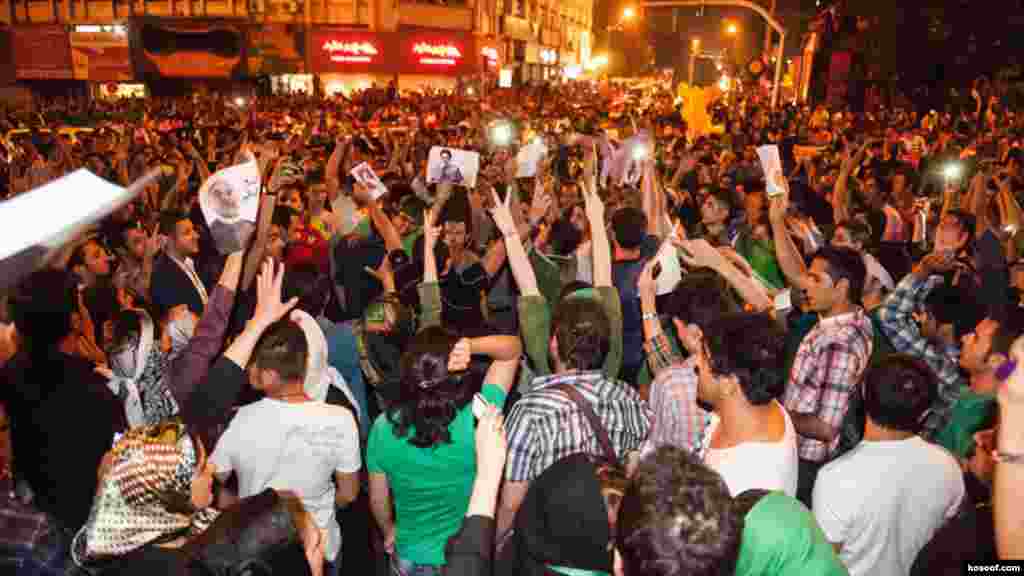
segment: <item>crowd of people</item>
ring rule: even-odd
[[[882,108],[863,114],[791,105],[773,110],[754,95],[731,97],[719,129],[702,135],[687,127],[680,101],[667,89],[578,83],[484,94],[382,91],[369,97],[178,98],[112,103],[38,102],[36,112],[5,117],[1,181],[7,201],[80,168],[125,187],[157,166],[164,169],[137,197],[68,242],[29,277],[4,291],[0,308],[0,462],[0,552],[22,574],[174,574],[607,575],[959,574],[963,564],[1024,556],[1024,512],[1011,501],[1024,482],[1024,269],[1021,215],[1024,117],[999,106],[999,94],[974,89],[974,105],[941,113]],[[225,250],[205,220],[198,193],[211,174],[253,158],[261,173],[259,218],[250,239]],[[427,162],[433,147],[480,154],[478,176],[427,182]],[[356,168],[379,175],[383,191],[354,178]],[[778,147],[781,167],[762,162],[767,146]]]

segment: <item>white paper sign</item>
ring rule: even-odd
[[[517,158],[517,171],[516,178],[531,178],[535,176],[540,163],[547,154],[547,147],[543,139],[538,136],[533,139],[528,145],[520,149]]]
[[[131,193],[126,189],[103,179],[84,169],[80,169],[40,187],[0,203],[0,227],[4,232],[0,236],[0,259],[5,259],[29,247],[40,246],[55,248],[63,244],[76,229],[102,219],[130,198]]]
[[[469,187],[475,187],[480,164],[480,153],[463,150],[435,146],[430,149],[428,159],[427,183],[447,183]]]
[[[245,163],[223,169],[210,176],[201,186],[199,192],[200,207],[216,247],[221,254],[227,254],[243,249],[254,231],[259,208],[260,176],[258,163],[252,155],[247,153],[248,159]]]
[[[388,190],[376,174],[372,167],[367,162],[363,162],[352,169],[351,174],[357,182],[367,187],[370,192],[371,198],[375,200],[386,194]]]
[[[785,194],[785,189],[780,181],[783,178],[781,161],[778,146],[776,145],[765,145],[756,149],[765,177],[768,197],[773,197]]]

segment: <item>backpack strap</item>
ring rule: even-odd
[[[591,405],[575,387],[568,383],[561,383],[553,387],[566,394],[580,410],[585,416],[589,422],[593,432],[597,435],[598,440],[605,454],[605,459],[611,464],[616,464],[618,460],[606,429],[598,418]]]

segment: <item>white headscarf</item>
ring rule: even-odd
[[[161,351],[157,345],[154,323],[148,313],[142,310],[136,310],[140,323],[140,331],[137,342],[121,351],[111,355],[110,366],[113,376],[108,382],[108,387],[125,402],[125,414],[131,428],[143,425],[152,425],[178,414],[178,406],[166,384],[166,378],[170,356]]]
[[[304,311],[294,309],[289,318],[301,327],[306,336],[307,346],[307,355],[306,374],[304,382],[304,390],[307,396],[314,400],[322,402],[326,400],[329,388],[333,386],[342,391],[355,408],[359,406],[342,375],[334,368],[328,365],[328,354],[326,338],[321,328],[314,318]]]
[[[154,344],[154,326],[152,320],[147,313],[139,311],[141,327],[138,344],[127,348],[110,356],[110,366],[114,376],[108,381],[107,385],[115,395],[124,399],[126,415],[129,427],[134,428],[145,424],[145,415],[139,389],[139,381],[146,367],[147,361]]]

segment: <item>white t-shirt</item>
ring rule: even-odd
[[[750,489],[779,490],[794,498],[797,490],[797,468],[798,462],[795,429],[787,412],[777,401],[773,401],[773,405],[784,414],[785,428],[783,437],[778,442],[745,442],[729,448],[714,449],[709,446],[720,420],[715,416],[704,437],[705,446],[704,457],[705,463],[721,475],[734,497]]]
[[[870,575],[875,576],[908,575],[915,557],[941,526],[957,512],[965,493],[961,469],[952,455],[944,449],[916,437],[900,441],[864,441],[853,450],[823,467],[816,479],[813,494],[813,512],[829,542],[843,543],[839,556],[853,576]]]
[[[269,488],[293,491],[298,495],[321,529],[326,532],[325,558],[334,562],[341,548],[341,533],[335,518],[335,495],[334,472],[355,473],[361,468],[358,430],[355,420],[347,409],[322,402],[288,403],[267,398],[239,409],[210,456],[218,475],[235,472],[238,478],[240,497],[248,497]]]

